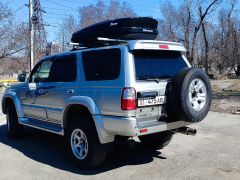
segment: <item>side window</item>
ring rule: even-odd
[[[49,73],[52,65],[52,61],[48,60],[44,60],[46,61],[43,61],[38,65],[37,66],[33,71],[33,73],[31,74],[29,82],[32,83],[38,83],[47,82],[49,77]]]
[[[121,56],[121,50],[119,49],[110,49],[106,50],[88,51],[82,53],[83,64],[85,76],[86,81],[94,81],[109,80],[113,80],[118,78],[120,74]]]
[[[77,75],[76,57],[76,55],[63,55],[65,56],[61,56],[54,58],[49,77],[48,82],[69,82],[76,81]]]

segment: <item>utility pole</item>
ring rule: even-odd
[[[29,32],[30,40],[29,44],[30,46],[29,50],[30,60],[30,72],[33,68],[35,63],[35,59],[37,59],[36,55],[40,54],[39,53],[39,51],[43,51],[44,48],[46,48],[47,42],[46,37],[46,33],[44,28],[44,24],[42,16],[42,13],[47,13],[41,8],[40,1],[41,0],[29,0],[29,4],[25,4],[28,8],[29,6]]]
[[[33,18],[33,1],[31,0],[29,0],[29,23],[30,39],[30,71],[33,69],[34,65],[34,49],[33,45],[34,41],[34,33]]]

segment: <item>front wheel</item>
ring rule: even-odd
[[[93,168],[99,165],[104,162],[105,158],[106,158],[107,152],[105,149],[103,149],[98,139],[98,136],[96,131],[92,124],[91,125],[90,119],[83,117],[79,118],[74,118],[73,124],[71,124],[67,130],[67,134],[66,139],[68,147],[68,151],[71,157],[71,158],[78,167],[88,169]]]
[[[6,118],[7,120],[7,130],[9,137],[13,138],[14,139],[20,138],[22,136],[23,130],[23,125],[19,124],[18,119],[18,118],[15,106],[12,102],[11,104],[8,105]]]
[[[168,145],[170,142],[174,133],[170,131],[165,131],[163,132],[157,133],[146,135],[140,136],[138,137],[141,142],[147,147],[151,149],[153,149],[157,150],[162,148]]]

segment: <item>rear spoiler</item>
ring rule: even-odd
[[[166,50],[175,51],[186,52],[186,50],[182,43],[178,43],[165,41],[161,41],[143,40],[131,40],[127,42],[130,49],[131,50]]]

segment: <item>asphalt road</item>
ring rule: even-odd
[[[25,135],[21,140],[12,140],[7,137],[6,131],[5,118],[1,115],[0,122],[0,179],[3,180],[21,179],[25,180],[66,179],[144,179],[205,179],[222,180],[231,179],[240,180],[240,116],[235,115],[215,113],[211,112],[207,118],[200,123],[190,126],[198,129],[198,134],[195,136],[189,136],[178,134],[175,135],[171,143],[166,147],[159,151],[152,151],[144,148],[141,143],[136,142],[135,148],[131,149],[126,146],[121,146],[110,153],[106,161],[100,168],[93,170],[82,170],[73,166],[66,156],[63,138],[59,136],[26,128]]]

